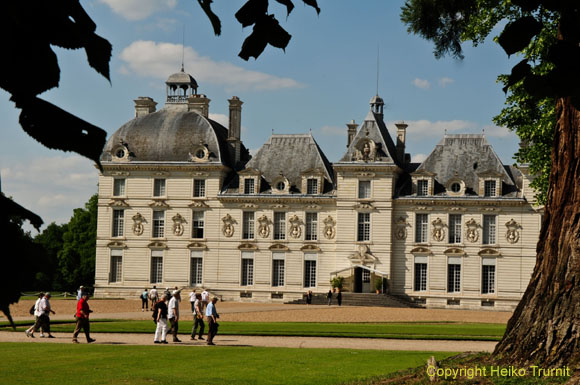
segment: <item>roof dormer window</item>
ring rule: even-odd
[[[484,183],[484,196],[487,197],[493,197],[497,196],[497,185],[496,180],[486,180]]]
[[[255,182],[254,178],[245,178],[244,181],[244,194],[255,194]]]
[[[421,179],[417,180],[417,196],[425,196],[429,195],[429,188],[428,190],[429,185],[429,181],[426,179]]]
[[[447,184],[446,191],[447,189],[447,194],[451,196],[461,196],[465,194],[465,182],[457,178],[452,178],[454,179],[449,180]]]
[[[313,178],[308,178],[307,181],[307,194],[312,195],[317,194],[319,193],[318,180],[319,179]]]

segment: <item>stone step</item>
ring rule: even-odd
[[[392,307],[406,308],[417,307],[416,305],[388,294],[358,293],[343,293],[342,298],[342,306],[369,306]],[[319,305],[329,304],[325,294],[313,294],[312,300],[312,304]],[[305,298],[295,300],[286,303],[299,304],[306,304]],[[333,305],[337,305],[336,293],[333,296],[331,303]]]

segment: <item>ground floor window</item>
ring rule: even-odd
[[[495,293],[496,269],[495,263],[495,259],[485,258],[482,262],[482,294],[491,294]]]
[[[110,271],[110,282],[113,283],[122,281],[122,250],[117,250],[113,249],[115,250],[111,250]]]
[[[317,267],[316,254],[305,254],[304,269],[304,287],[316,287],[316,273]]]
[[[415,256],[414,271],[414,291],[427,291],[427,270],[428,266],[427,261],[427,256]]]
[[[241,286],[249,286],[253,285],[254,271],[254,265],[253,252],[242,252],[242,264],[241,269],[242,267],[241,278]]]
[[[453,292],[459,292],[460,290],[461,265],[459,264],[448,264],[448,292],[452,293]]]
[[[162,251],[153,251],[151,259],[151,278],[150,276],[151,283],[159,283],[163,282],[163,260]]]
[[[272,286],[275,287],[284,286],[285,282],[284,278],[285,268],[285,257],[284,253],[273,253],[272,274]]]
[[[203,256],[201,251],[191,251],[190,272],[190,280],[191,286],[196,286],[202,284],[203,274]]]

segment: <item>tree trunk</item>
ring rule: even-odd
[[[580,188],[580,112],[571,105],[570,98],[560,98],[557,102],[557,122],[552,153],[552,164],[548,197],[537,250],[537,260],[532,277],[525,293],[508,324],[505,335],[495,349],[494,356],[498,361],[513,365],[538,364],[542,367],[556,367],[567,365],[573,370],[580,361]]]

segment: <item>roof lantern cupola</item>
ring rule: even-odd
[[[166,103],[187,103],[189,97],[197,94],[198,85],[195,79],[189,74],[184,72],[183,65],[180,71],[169,76],[166,82],[167,92],[167,98]]]
[[[382,118],[383,114],[384,101],[378,94],[373,97],[372,97],[370,101],[371,111],[376,114],[380,115]]]

